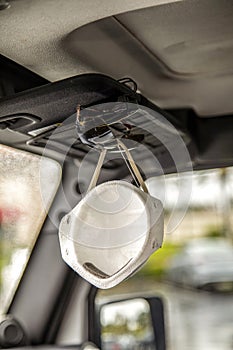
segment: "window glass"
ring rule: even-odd
[[[40,230],[58,187],[60,181],[61,173],[60,165],[56,162],[49,159],[1,145],[0,146],[0,313],[6,312],[8,306],[13,296],[21,277]]]
[[[179,192],[179,182],[176,175],[164,175],[165,193],[161,198],[163,200],[165,216],[165,238],[163,247],[151,256],[145,266],[132,277],[113,289],[99,292],[98,297],[100,302],[111,299],[115,295],[122,295],[136,293],[141,296],[149,294],[155,296],[161,296],[164,301],[167,345],[167,349],[194,350],[204,349],[209,350],[226,350],[232,348],[233,300],[233,213],[233,168],[226,168],[201,171],[197,171],[192,174],[192,195],[185,215],[175,230],[167,234],[166,230],[174,207],[177,213],[184,212],[184,208],[176,205]],[[162,180],[158,177],[154,183],[155,196],[159,197]],[[141,344],[141,350],[147,348]]]

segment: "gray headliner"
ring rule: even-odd
[[[60,80],[75,75],[95,70],[76,58],[71,57],[64,49],[61,44],[64,37],[74,30],[84,25],[106,17],[133,10],[170,2],[175,0],[135,0],[131,1],[119,0],[64,0],[12,0],[10,8],[0,12],[0,28],[1,32],[0,41],[0,53],[5,56],[28,68],[51,81]]]
[[[195,109],[199,115],[211,115],[232,114],[233,107],[233,2],[229,0],[189,0],[180,2],[165,0],[136,1],[90,0],[81,1],[75,0],[14,0],[9,9],[0,12],[0,53],[8,57],[51,81],[59,80],[78,74],[90,72],[100,72],[116,78],[131,76],[137,83],[141,92],[161,107],[170,108],[190,107]],[[103,21],[94,22],[103,18]]]

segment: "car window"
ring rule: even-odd
[[[60,181],[61,173],[60,165],[56,162],[50,159],[19,150],[14,149],[6,146],[0,145],[0,313],[5,312],[13,296],[21,277],[40,230],[58,187]]]
[[[232,300],[233,282],[233,168],[199,171],[192,173],[192,194],[186,214],[175,230],[167,234],[165,228],[165,239],[162,249],[154,253],[143,268],[132,277],[110,291],[100,291],[97,296],[101,301],[110,298],[114,294],[118,296],[122,294],[139,295],[148,294],[162,297],[164,301],[167,344],[167,349],[186,349],[195,350],[199,349],[214,350],[220,349],[225,350],[231,348],[232,344],[233,306]],[[163,199],[165,211],[165,226],[166,228],[174,205],[177,201],[178,191],[177,175],[167,175],[164,182],[166,194]],[[113,345],[103,343],[103,349],[113,349],[121,346],[120,341],[116,342],[116,329],[112,328],[108,333],[108,342],[112,338]],[[180,211],[182,207],[176,207],[176,211]],[[103,330],[106,337],[106,324]],[[170,198],[166,202],[166,195]]]

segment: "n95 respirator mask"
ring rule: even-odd
[[[87,192],[84,197],[71,212],[64,216],[60,223],[59,234],[62,256],[66,263],[76,271],[81,276],[96,287],[104,289],[113,287],[130,276],[144,264],[152,253],[162,246],[164,228],[163,209],[162,203],[157,199],[152,197],[148,192],[138,169],[132,158],[131,154],[124,144],[120,141],[120,146],[127,156],[130,164],[135,176],[140,184],[139,188],[128,182],[120,180],[106,182],[96,186],[97,180],[102,166],[106,151],[102,151],[100,155],[99,161]]]

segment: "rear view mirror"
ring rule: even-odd
[[[139,297],[137,298],[120,300],[108,303],[102,306],[100,310],[101,349],[106,350],[119,350],[124,349],[131,350],[165,350],[166,348],[165,336],[163,303],[160,297]]]

